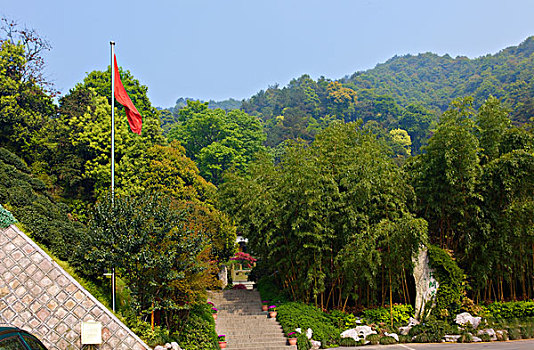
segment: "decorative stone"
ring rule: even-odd
[[[318,349],[320,349],[321,345],[321,342],[320,341],[310,340],[311,345],[313,350]]]
[[[307,338],[311,340],[312,338],[313,332],[311,328],[308,328],[306,334]]]
[[[360,338],[366,338],[368,335],[373,334],[377,334],[377,332],[372,330],[372,328],[368,326],[358,326],[353,329]]]
[[[403,327],[399,327],[399,333],[402,335],[408,335],[409,332],[412,327],[419,324],[420,322],[416,319],[412,317],[410,317],[408,325]]]
[[[468,312],[464,312],[457,315],[455,319],[455,322],[460,325],[465,325],[469,323],[476,329],[480,323],[481,321],[481,317],[474,317],[470,314]]]
[[[421,249],[416,259],[414,259],[414,268],[413,275],[415,280],[416,288],[415,313],[415,318],[419,319],[423,316],[422,313],[425,309],[425,306],[430,302],[432,303],[432,307],[428,308],[428,314],[434,306],[434,300],[436,296],[439,285],[438,281],[434,278],[432,269],[430,268],[429,263],[428,251],[425,249]]]
[[[399,342],[399,338],[397,334],[396,333],[392,333],[384,332],[384,335],[387,336],[393,337],[397,342]]]
[[[163,346],[167,349],[172,349],[172,345],[169,343],[167,343]]]
[[[490,336],[490,338],[492,341],[496,341],[497,339],[497,335],[495,331],[496,330],[489,328],[491,329],[487,329],[479,330],[477,334],[479,336],[486,334]]]
[[[481,338],[480,338],[476,336],[472,336],[472,341],[475,342],[480,342],[482,341]]]
[[[159,345],[155,347],[154,350],[165,350],[165,348],[163,346]]]
[[[228,270],[226,266],[224,265],[222,265],[222,267],[218,274],[218,278],[221,282],[221,288],[224,289],[228,284]]]
[[[296,328],[295,331],[299,333],[303,333],[302,332],[301,328]]]
[[[171,342],[172,350],[182,350],[178,343],[174,342]]]
[[[351,338],[356,341],[356,342],[360,340],[360,338],[358,334],[355,329],[350,329],[345,331],[340,334],[341,338]]]

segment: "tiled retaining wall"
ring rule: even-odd
[[[132,332],[103,305],[98,301],[31,240],[15,226],[12,225],[4,229],[0,228],[0,325],[12,325],[29,331],[37,336],[51,350],[81,349],[81,321],[95,320],[102,323],[102,344],[95,347],[102,350],[115,349],[131,349],[138,350],[150,348]]]

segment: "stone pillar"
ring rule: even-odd
[[[427,315],[422,315],[425,309],[425,307],[429,302],[434,303],[434,302],[439,285],[438,281],[433,276],[434,271],[429,267],[429,258],[427,248],[420,250],[416,259],[414,259],[414,269],[413,274],[415,281],[416,290],[415,313],[415,318],[419,320],[429,315],[430,311],[435,306],[431,304],[431,307],[427,308]]]
[[[222,267],[219,273],[218,272],[218,277],[221,282],[221,286],[223,290],[228,284],[228,270],[226,266],[227,265],[222,265]]]

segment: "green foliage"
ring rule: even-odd
[[[371,345],[375,345],[379,344],[382,337],[380,334],[369,334],[365,339],[365,340],[370,342]]]
[[[399,339],[399,343],[408,343],[412,341],[412,337],[409,335],[402,335],[400,334],[398,335]]]
[[[488,305],[484,307],[485,311],[494,319],[502,319],[506,320],[517,319],[521,319],[529,317],[534,317],[534,301],[516,301],[514,302],[496,302]]]
[[[439,284],[439,286],[435,301],[435,307],[432,312],[434,316],[440,319],[446,319],[451,320],[460,311],[465,292],[465,276],[462,270],[452,258],[449,252],[435,246],[429,246],[428,251],[430,266],[435,272],[435,277]]]
[[[326,347],[330,347],[339,343],[341,331],[333,325],[328,315],[317,308],[312,306],[297,302],[290,302],[282,305],[277,308],[278,313],[277,320],[281,325],[285,333],[293,331],[297,328],[300,328],[304,331],[310,328],[313,330],[313,339],[321,342]]]
[[[395,338],[390,336],[385,336],[380,338],[379,343],[382,345],[387,345],[396,344],[397,342]]]
[[[378,285],[380,266],[388,266],[387,272],[392,274],[392,289],[398,289],[404,271],[411,271],[412,257],[426,240],[426,223],[410,214],[407,203],[414,194],[404,181],[402,171],[388,158],[383,144],[372,134],[359,128],[357,123],[335,123],[318,135],[313,145],[289,142],[277,165],[265,156],[249,166],[249,176],[230,175],[226,183],[221,186],[221,203],[248,239],[250,248],[276,276],[276,283],[296,300],[328,303],[328,290],[342,294],[333,300],[338,308],[343,308],[342,299],[357,298],[358,289],[370,287],[374,290]]]
[[[72,251],[86,235],[86,229],[84,225],[69,218],[68,208],[63,204],[57,202],[50,197],[43,182],[28,173],[20,170],[29,170],[25,165],[24,161],[4,148],[0,148],[0,203],[6,206],[13,215],[24,227],[26,232],[36,241],[46,246],[61,259],[72,262]],[[9,220],[4,223],[13,221]]]
[[[173,203],[170,199],[154,194],[146,194],[141,197],[115,197],[113,204],[110,197],[97,204],[92,215],[90,225],[92,233],[77,251],[78,260],[86,275],[96,279],[113,266],[127,283],[131,292],[132,306],[137,316],[143,317],[149,314],[154,307],[162,311],[162,320],[172,332],[177,328],[176,317],[203,296],[206,288],[213,286],[216,265],[210,256],[210,239],[204,230],[193,225],[194,217],[178,203]]]
[[[179,110],[180,122],[169,131],[169,140],[177,140],[186,148],[187,156],[197,162],[201,174],[208,180],[216,184],[221,184],[224,171],[233,168],[240,170],[245,170],[254,157],[256,153],[264,150],[262,144],[265,138],[262,126],[258,119],[239,110],[234,110],[226,112],[221,109],[212,110],[208,108],[207,103],[187,100],[187,106]]]
[[[459,343],[470,343],[473,341],[473,337],[472,334],[467,331],[464,330],[460,335],[460,336],[457,341]]]
[[[341,338],[341,339],[339,343],[340,346],[351,347],[357,346],[357,343],[359,343],[352,338]]]
[[[206,303],[202,304],[200,304],[194,306],[189,314],[186,322],[184,322],[180,328],[179,333],[178,342],[182,348],[196,350],[214,350],[218,349],[217,336],[214,321],[209,308]]]
[[[532,326],[525,326],[520,328],[521,336],[524,339],[529,339],[534,338],[534,327]]]
[[[297,349],[300,350],[307,350],[311,349],[311,343],[309,339],[307,337],[305,333],[302,333],[298,335],[297,340]]]
[[[343,331],[344,330],[350,329],[355,327],[359,324],[355,321],[357,321],[357,318],[352,314],[348,313],[338,310],[332,310],[329,315],[329,317],[334,325],[335,326]]]
[[[458,327],[449,325],[446,321],[440,320],[436,320],[435,318],[431,318],[424,322],[410,329],[409,334],[410,337],[416,337],[412,340],[417,343],[440,342],[445,334],[458,334]]]
[[[390,308],[380,307],[377,308],[364,310],[362,313],[363,318],[367,324],[374,323],[382,323],[389,324],[391,319]],[[412,306],[408,304],[395,304],[392,309],[393,321],[393,326],[397,328],[408,323],[410,317],[413,317],[414,311]]]
[[[517,340],[521,339],[521,333],[519,329],[517,328],[508,328],[507,330],[508,338],[511,340]]]

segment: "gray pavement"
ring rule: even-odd
[[[334,349],[342,350],[340,349],[353,350],[357,349],[368,350],[376,349],[385,350],[461,350],[534,350],[534,339],[530,339],[526,340],[521,340],[501,342],[470,343],[463,344],[461,343],[444,343],[422,344],[416,343],[388,345],[369,345],[361,347],[339,347]]]

